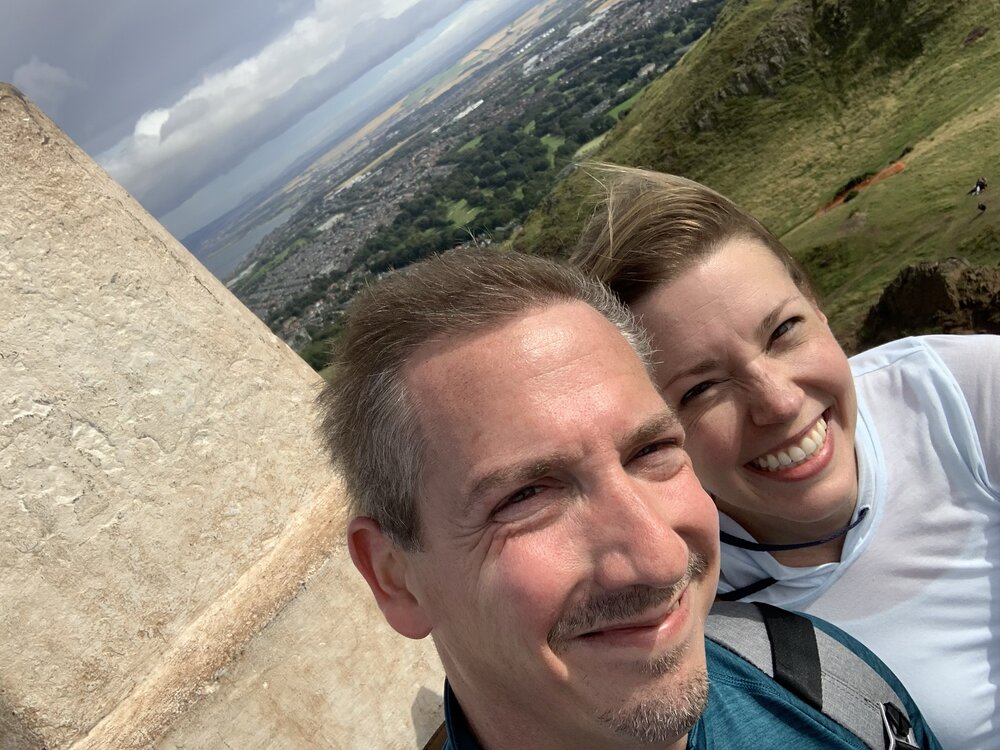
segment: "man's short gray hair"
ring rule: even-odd
[[[559,303],[577,301],[592,306],[619,330],[648,369],[651,358],[649,343],[629,312],[603,284],[562,263],[520,253],[465,249],[436,256],[388,276],[360,293],[350,307],[330,379],[318,399],[322,415],[322,436],[333,461],[345,479],[354,515],[372,517],[389,537],[404,550],[420,548],[420,528],[416,497],[420,485],[424,439],[415,408],[403,382],[406,365],[421,346],[460,334],[488,330],[524,314]]]

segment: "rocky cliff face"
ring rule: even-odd
[[[731,66],[731,74],[719,90],[696,106],[689,120],[693,134],[710,130],[716,127],[718,110],[726,99],[744,96],[772,96],[786,84],[785,71],[794,66],[816,67],[826,71],[829,85],[839,85],[837,81],[850,80],[853,73],[871,66],[894,68],[904,65],[921,54],[924,48],[924,38],[947,14],[946,2],[929,11],[913,0],[890,0],[875,3],[868,0],[803,0],[778,11],[752,40]],[[720,17],[714,32],[723,33],[727,23],[744,3],[731,5],[728,13]],[[828,75],[837,69],[835,77]]]
[[[695,105],[688,119],[690,132],[697,133],[715,129],[720,108],[727,99],[748,96],[773,96],[779,88],[785,84],[784,74],[787,67],[796,60],[808,55],[812,47],[809,9],[803,4],[795,4],[776,16],[752,41],[744,51],[732,64],[731,72],[725,82],[718,90]],[[716,26],[715,33],[723,33],[729,19],[723,16]]]
[[[938,262],[926,262],[904,268],[886,288],[878,301],[869,311],[857,338],[857,349],[861,350],[905,336],[933,333],[1000,333],[1000,267],[976,267],[958,257]]]
[[[829,54],[851,65],[856,65],[866,60],[878,60],[883,65],[894,67],[912,60],[924,51],[924,36],[946,17],[949,3],[943,2],[932,6],[913,0],[882,0],[878,3],[867,0],[811,0],[814,16],[814,32],[826,47]]]

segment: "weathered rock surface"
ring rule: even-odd
[[[904,268],[886,288],[877,303],[870,309],[859,334],[857,348],[864,349],[905,336],[932,333],[1000,333],[1000,267],[976,267],[959,258],[951,258],[944,261],[922,263]]]
[[[317,445],[312,423],[318,376],[249,312],[132,199],[14,88],[0,84],[0,624],[0,750],[32,748],[260,747],[277,748],[414,747],[428,735],[442,676],[430,642],[412,643],[388,631],[342,545],[342,494]]]

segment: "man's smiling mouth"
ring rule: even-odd
[[[592,638],[610,635],[628,635],[629,633],[658,628],[673,614],[678,610],[682,603],[686,603],[685,595],[687,591],[686,584],[681,592],[666,604],[659,606],[637,618],[630,620],[607,624],[584,633],[577,637],[586,638]]]
[[[673,583],[662,588],[639,584],[614,591],[598,593],[563,615],[550,631],[547,639],[550,646],[557,653],[565,650],[574,642],[647,646],[663,638],[672,639],[671,632],[680,630],[688,619],[689,609],[689,592],[692,583],[703,579],[709,568],[709,561],[705,556],[691,551],[684,575]]]

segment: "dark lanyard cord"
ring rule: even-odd
[[[793,550],[822,545],[845,535],[860,524],[864,520],[869,510],[867,506],[860,511],[857,519],[851,524],[824,538],[807,542],[788,544],[765,544],[748,541],[724,532],[720,532],[720,539],[722,543],[751,551],[768,552]],[[717,594],[717,599],[725,601],[737,601],[765,589],[778,582],[772,577],[766,577],[753,583],[729,592]]]
[[[864,519],[869,511],[869,507],[863,507],[854,522],[830,535],[820,539],[805,542],[786,544],[771,544],[759,543],[739,538],[725,532],[720,532],[720,539],[722,543],[751,551],[769,552],[794,550],[822,545],[845,535],[860,524]]]

